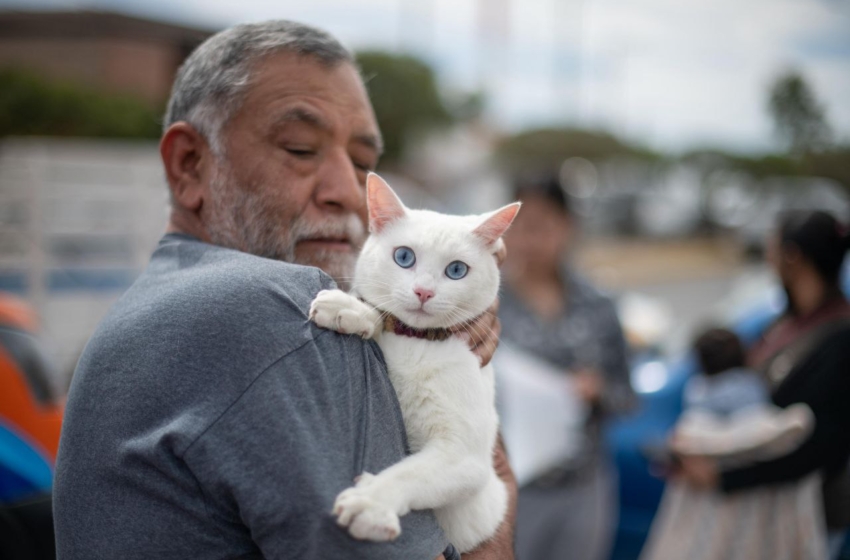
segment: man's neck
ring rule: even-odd
[[[189,235],[205,242],[211,242],[210,237],[198,218],[196,214],[188,215],[175,209],[172,209],[166,229],[166,233],[180,233]]]

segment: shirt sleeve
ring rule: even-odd
[[[436,558],[447,545],[430,512],[413,512],[402,518],[402,536],[389,544],[355,541],[330,513],[337,494],[352,484],[354,476],[365,470],[376,471],[404,457],[402,427],[390,403],[382,399],[386,391],[376,384],[378,378],[361,359],[365,343],[330,333],[325,334],[337,343],[321,350],[311,342],[270,366],[183,455],[202,488],[212,514],[243,525],[266,559],[343,558],[357,559]],[[348,352],[350,345],[360,346],[360,351]],[[396,450],[382,455],[381,448]]]

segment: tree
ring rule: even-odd
[[[556,168],[566,159],[572,157],[581,157],[591,160],[600,160],[618,156],[630,156],[638,159],[657,160],[660,156],[648,150],[626,144],[616,137],[604,132],[562,128],[528,130],[506,138],[497,146],[497,159],[501,165],[513,170]]]
[[[791,153],[797,156],[823,150],[828,146],[831,134],[829,127],[825,120],[824,111],[802,76],[794,70],[779,77],[770,90],[769,107],[777,132]]]
[[[453,123],[453,118],[441,99],[432,69],[419,59],[406,55],[396,55],[374,51],[358,53],[356,57],[369,93],[384,140],[385,147],[384,162],[394,162],[400,159],[411,136],[427,128],[443,126]]]
[[[111,95],[87,90],[78,86],[47,80],[27,71],[3,68],[0,72],[0,136],[20,135],[141,138],[158,138],[161,127],[161,116],[142,102],[128,97]]]
[[[820,152],[808,154],[804,161],[805,169],[809,174],[832,179],[842,184],[850,195],[850,146],[836,146]]]

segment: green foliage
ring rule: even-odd
[[[46,80],[26,71],[11,69],[0,69],[0,137],[19,135],[136,138],[157,138],[160,133],[160,115],[140,101],[130,98],[93,92],[73,85]]]
[[[828,146],[831,134],[824,117],[823,110],[804,79],[797,72],[790,72],[777,79],[770,91],[769,108],[778,133],[789,150],[796,155],[820,151]]]
[[[658,155],[648,150],[628,145],[608,133],[569,129],[536,129],[505,138],[497,148],[497,161],[512,170],[535,168],[556,168],[566,159],[572,157],[581,157],[591,160],[596,160],[625,155],[642,159],[653,160],[659,159]]]
[[[835,180],[840,183],[850,192],[850,146],[839,146],[816,153],[808,154],[804,160],[803,165],[805,169],[809,174],[828,178]]]
[[[809,152],[797,157],[786,154],[772,154],[753,156],[748,156],[715,150],[703,150],[688,153],[682,157],[683,161],[696,164],[706,169],[724,169],[741,171],[757,179],[763,179],[771,177],[822,177],[834,180],[850,192],[850,146],[839,146],[816,152]]]
[[[716,150],[700,150],[687,153],[681,157],[683,161],[696,164],[706,168],[732,169],[742,171],[755,178],[760,179],[775,176],[796,176],[802,174],[802,167],[799,161],[783,154],[772,154],[749,156]]]
[[[425,129],[447,125],[453,122],[453,117],[446,108],[439,94],[434,74],[431,68],[421,61],[411,56],[387,54],[382,52],[371,51],[358,53],[356,57],[366,84],[385,143],[384,161],[395,162],[400,159],[411,136]]]

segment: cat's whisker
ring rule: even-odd
[[[468,334],[471,339],[474,338],[471,325],[467,320],[456,325],[454,328],[459,328]],[[485,334],[488,334],[492,336],[496,335],[495,331],[492,327],[486,326],[483,329]],[[481,326],[478,326],[477,329],[481,330]]]

